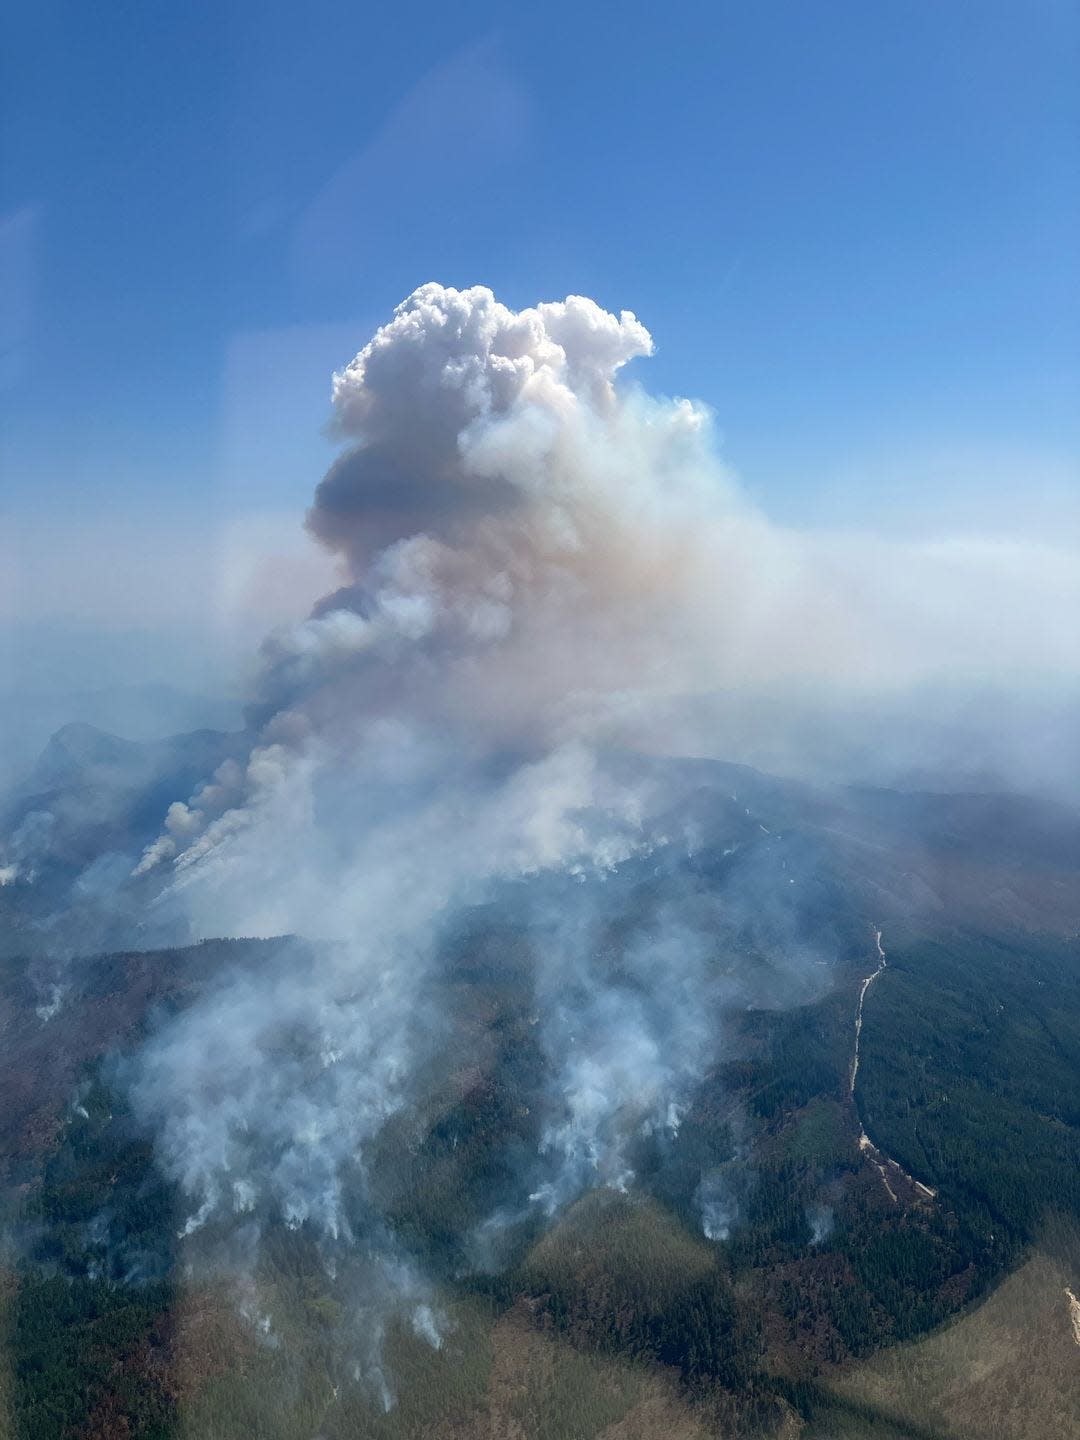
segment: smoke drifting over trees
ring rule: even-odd
[[[464,912],[498,900],[529,938],[548,1095],[535,1153],[521,1168],[519,1194],[476,1232],[476,1254],[494,1255],[493,1232],[532,1217],[539,1224],[591,1186],[633,1187],[636,1147],[674,1138],[695,1085],[719,1053],[725,1003],[787,1005],[820,991],[826,975],[792,923],[794,870],[755,871],[717,894],[678,871],[702,838],[670,769],[643,756],[714,753],[785,761],[841,711],[911,714],[908,698],[957,668],[973,684],[991,674],[1058,681],[1072,662],[1070,622],[1037,629],[1040,586],[1031,576],[1002,594],[1000,556],[812,540],[776,528],[749,503],[716,457],[708,411],[685,400],[656,400],[616,376],[653,344],[630,311],[615,317],[581,296],[515,314],[480,287],[460,292],[429,283],[416,291],[333,382],[334,423],[344,449],[317,489],[307,525],[340,562],[342,584],[305,619],[267,640],[247,751],[172,803],[134,874],[159,877],[157,905],[199,935],[300,935],[327,943],[258,974],[237,971],[148,1041],[131,1077],[136,1111],[157,1133],[160,1159],[191,1205],[183,1233],[229,1235],[237,1253],[250,1250],[267,1220],[311,1228],[333,1266],[364,1258],[357,1288],[438,1344],[439,1307],[419,1269],[398,1247],[370,1189],[369,1156],[391,1119],[425,1105],[447,1027],[440,999],[447,932]],[[726,1234],[739,1206],[725,1175],[702,1174],[698,1200],[705,1234]],[[726,935],[754,941],[743,969],[716,963]]]

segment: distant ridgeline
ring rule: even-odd
[[[985,1295],[1051,1227],[1069,1249],[1080,1228],[1080,948],[1076,936],[1078,826],[1066,816],[1004,799],[817,793],[757,777],[750,806],[763,855],[782,831],[787,865],[806,859],[798,932],[831,958],[828,979],[813,998],[789,1008],[729,1006],[721,1059],[699,1086],[676,1132],[639,1139],[626,1186],[588,1190],[547,1218],[534,1207],[484,1263],[477,1254],[486,1221],[521,1204],[520,1179],[541,1143],[549,1064],[537,1040],[531,947],[498,905],[469,916],[448,943],[435,1002],[447,1019],[445,1053],[432,1073],[430,1108],[390,1117],[378,1137],[356,1223],[373,1207],[435,1289],[448,1324],[437,1348],[396,1320],[381,1337],[380,1385],[355,1364],[356,1275],[329,1272],[311,1228],[256,1215],[263,1242],[245,1254],[179,1236],[192,1205],[167,1181],[127,1103],[126,1059],[145,1035],[187,1008],[225,971],[319,964],[318,952],[295,941],[226,941],[49,966],[42,958],[6,961],[0,987],[4,1250],[0,1433],[29,1440],[79,1436],[295,1440],[371,1437],[760,1435],[929,1439],[935,1433],[834,1386],[859,1359],[926,1334]],[[685,863],[699,889],[721,885],[738,856],[707,844]],[[861,983],[878,966],[874,929],[881,928],[888,966],[866,993],[857,1081],[851,1094],[855,1009]],[[861,1130],[892,1167],[883,1172],[857,1144]],[[730,963],[735,931],[715,963]],[[626,890],[640,903],[642,877]]]

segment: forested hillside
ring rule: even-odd
[[[1065,1281],[1080,1294],[1080,947],[1065,925],[1032,926],[1030,897],[1061,878],[996,852],[955,823],[932,843],[904,817],[870,867],[867,814],[826,847],[837,819],[788,787],[761,780],[742,836],[766,857],[745,873],[768,894],[774,871],[799,881],[800,901],[786,913],[783,946],[810,943],[825,967],[799,1004],[769,1004],[774,940],[746,916],[718,934],[714,965],[757,966],[756,1003],[730,1001],[722,1013],[722,1050],[674,1132],[641,1137],[628,1158],[633,1180],[587,1191],[549,1217],[521,1202],[541,1134],[548,1061],[537,1040],[532,939],[517,927],[513,902],[479,909],[448,933],[438,1003],[448,1024],[422,1110],[394,1116],[379,1133],[367,1194],[355,1196],[356,1256],[331,1272],[309,1226],[263,1222],[262,1244],[242,1257],[224,1230],[181,1239],[190,1203],[168,1182],[128,1102],[128,1060],[141,1038],[186,1009],[222,974],[319,963],[300,942],[231,942],[92,958],[69,969],[55,1013],[41,1019],[42,959],[10,962],[2,989],[6,1245],[0,1391],[12,1440],[106,1437],[481,1437],[805,1436],[807,1440],[967,1440],[953,1393],[965,1383],[964,1342],[942,1341],[950,1324],[977,1325],[987,1299],[1012,1274],[1058,1275],[1062,1286],[1023,1289],[1039,1325],[1071,1345]],[[391,1318],[372,1367],[363,1218],[377,1207],[402,1250],[432,1280],[446,1324],[440,1345]],[[745,858],[705,844],[684,866],[696,889],[722,889]],[[1072,1399],[1059,1350],[1048,1343],[1046,1437],[1056,1440]],[[894,1404],[914,1366],[934,1363],[942,1378],[920,1421]],[[645,915],[658,882],[652,869],[627,867],[612,911]],[[1054,1236],[1052,1271],[1024,1270]],[[852,1089],[856,1007],[864,993],[858,1072]],[[993,924],[972,923],[980,885]],[[1003,901],[1000,866],[1012,866],[1017,885]],[[910,905],[935,881],[937,904]]]

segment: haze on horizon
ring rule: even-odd
[[[1075,712],[1076,675],[1060,660],[1077,641],[1070,609],[1080,543],[1075,256],[1080,228],[1076,7],[1044,0],[1022,15],[1005,2],[980,6],[977,25],[963,8],[918,4],[892,16],[843,2],[826,25],[802,7],[689,6],[665,20],[643,5],[619,27],[595,12],[413,5],[390,20],[313,7],[298,47],[291,7],[230,5],[223,24],[192,16],[78,20],[58,3],[8,18],[8,136],[0,211],[0,264],[5,277],[0,585],[0,682],[11,729],[20,700],[155,684],[241,701],[265,631],[298,618],[333,583],[329,563],[300,528],[312,486],[329,462],[327,383],[417,284],[488,285],[514,309],[576,293],[641,315],[657,351],[636,379],[653,393],[687,396],[711,412],[720,460],[768,522],[848,561],[871,551],[881,593],[912,612],[912,631],[941,692],[956,693],[956,655],[940,643],[939,619],[963,610],[1015,658],[1020,631],[1029,637],[1028,683],[994,723],[1054,736]]]

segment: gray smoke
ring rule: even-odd
[[[792,697],[887,695],[930,678],[945,660],[992,667],[1030,662],[1026,617],[954,606],[943,641],[921,644],[943,617],[910,602],[951,557],[909,554],[914,574],[899,574],[893,554],[798,538],[768,524],[716,459],[707,411],[684,400],[656,400],[614,380],[625,363],[652,352],[650,335],[629,311],[615,317],[581,296],[515,314],[481,287],[461,292],[429,283],[416,291],[333,382],[334,421],[344,449],[317,490],[308,527],[339,560],[341,585],[306,619],[266,642],[251,751],[175,801],[135,873],[168,875],[159,905],[184,913],[195,935],[300,935],[325,942],[302,963],[283,959],[264,975],[235,975],[156,1035],[142,1054],[133,1088],[137,1110],[158,1131],[161,1160],[188,1198],[184,1235],[275,1220],[316,1232],[329,1265],[363,1242],[371,1290],[435,1343],[438,1307],[367,1197],[371,1151],[391,1118],[422,1101],[420,1076],[438,1049],[444,1020],[431,1000],[443,933],[454,914],[521,883],[562,886],[563,901],[533,912],[539,1038],[554,1089],[526,1206],[551,1215],[590,1185],[631,1186],[635,1141],[676,1131],[694,1088],[716,1056],[723,1004],[804,999],[816,986],[806,955],[778,946],[766,979],[720,968],[716,940],[727,922],[717,901],[653,905],[637,933],[615,945],[604,942],[628,867],[669,867],[694,841],[670,821],[674,799],[661,769],[613,765],[618,748],[718,752],[752,730],[766,735]],[[738,1192],[721,1169],[703,1178],[699,1199],[706,1234],[720,1238],[736,1220]],[[989,594],[978,556],[967,557],[958,584]],[[1050,636],[1037,664],[1067,668],[1072,651]]]
[[[817,1204],[807,1209],[805,1216],[807,1224],[810,1230],[810,1244],[814,1246],[819,1245],[829,1238],[833,1231],[835,1224],[835,1215],[833,1207],[827,1204]]]

